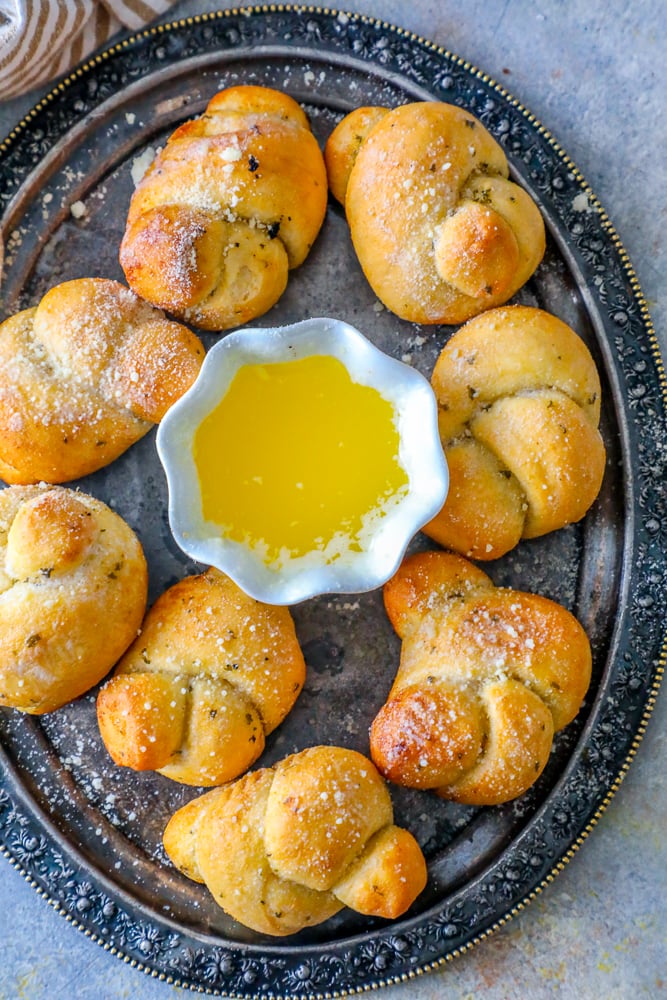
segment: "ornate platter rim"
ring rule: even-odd
[[[640,558],[624,563],[624,595],[633,594],[622,615],[626,628],[617,630],[614,654],[620,665],[614,679],[616,703],[596,706],[567,769],[538,812],[501,857],[474,880],[476,897],[471,906],[469,886],[451,895],[451,903],[379,931],[318,947],[300,946],[292,952],[270,946],[204,944],[188,929],[142,922],[141,907],[128,907],[121,893],[113,900],[79,858],[62,853],[20,789],[15,789],[11,770],[0,750],[0,852],[57,911],[92,940],[152,977],[203,993],[240,997],[331,997],[364,991],[407,980],[443,965],[475,945],[519,912],[549,885],[586,840],[620,786],[641,743],[665,671],[667,640],[658,616],[667,596],[666,546],[659,529],[663,502],[655,485],[667,467],[665,423],[667,380],[651,318],[632,265],[605,211],[579,171],[546,128],[502,86],[468,62],[418,35],[371,17],[327,8],[278,4],[234,9],[190,17],[148,28],[92,57],[42,98],[0,144],[0,208],[10,205],[13,189],[31,172],[30,138],[44,131],[47,151],[87,110],[72,114],[71,107],[85,82],[126,67],[170,33],[193,32],[212,51],[234,46],[229,34],[216,36],[216,28],[245,24],[261,39],[269,22],[277,35],[282,25],[285,53],[298,46],[294,34],[317,37],[319,55],[353,59],[360,53],[385,70],[421,83],[439,98],[446,100],[450,77],[460,74],[468,84],[500,102],[490,130],[505,137],[509,149],[550,184],[546,198],[559,221],[559,234],[580,271],[593,280],[586,288],[597,309],[619,381],[626,389],[624,418],[637,458],[627,490],[633,546]],[[620,753],[609,755],[608,728],[620,703],[629,720]],[[577,782],[582,770],[583,748],[588,752],[587,766],[598,780],[596,800],[584,803]],[[85,910],[67,901],[60,890],[65,881],[90,892]],[[636,649],[650,651],[639,660]]]

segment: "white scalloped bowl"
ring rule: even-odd
[[[342,321],[326,318],[313,318],[287,326],[238,330],[224,337],[208,353],[195,384],[164,416],[157,433],[157,450],[168,479],[170,524],[176,542],[185,553],[202,564],[214,566],[228,575],[251,597],[270,604],[287,605],[324,593],[359,593],[380,587],[394,574],[413,535],[439,511],[447,494],[449,476],[438,433],[436,400],[428,382],[419,372],[381,352],[353,327]],[[398,462],[407,475],[408,486],[382,517],[374,518],[372,530],[364,535],[362,551],[349,551],[329,563],[320,553],[292,558],[278,569],[270,567],[252,547],[225,537],[219,525],[205,521],[202,512],[202,499],[194,455],[194,437],[199,426],[224,397],[239,369],[245,365],[290,361],[315,355],[335,356],[345,366],[353,382],[375,388],[394,408],[399,438]]]

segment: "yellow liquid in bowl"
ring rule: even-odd
[[[224,397],[199,425],[194,438],[194,459],[200,483],[204,519],[220,527],[221,535],[259,550],[266,564],[277,564],[318,551],[328,563],[350,551],[360,551],[375,518],[382,517],[394,499],[407,493],[408,477],[398,460],[399,438],[394,407],[376,389],[353,382],[345,366],[335,357],[318,355],[292,361],[241,366]]]

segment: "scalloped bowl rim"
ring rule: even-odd
[[[171,531],[179,547],[198,563],[214,566],[229,576],[250,596],[269,604],[288,605],[324,593],[359,593],[379,588],[395,573],[413,536],[442,508],[449,485],[448,468],[439,438],[436,400],[428,380],[416,370],[382,352],[357,329],[342,320],[315,317],[284,326],[240,329],[226,335],[208,351],[194,384],[164,415],[157,431],[157,451],[166,475],[169,495],[168,512]],[[297,558],[279,571],[272,570],[247,546],[223,537],[218,526],[207,523],[202,517],[199,484],[191,445],[198,426],[224,396],[239,368],[246,364],[294,360],[313,355],[328,355],[340,359],[355,382],[373,387],[395,407],[400,442],[399,461],[409,477],[408,492],[379,521],[366,550],[349,554],[329,564],[300,566]]]

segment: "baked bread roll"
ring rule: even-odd
[[[457,555],[428,551],[408,558],[384,589],[385,604],[390,621],[403,641],[400,666],[386,702],[371,726],[371,755],[381,773],[391,781],[414,788],[434,789],[441,797],[475,805],[497,805],[521,795],[536,781],[548,761],[554,732],[566,726],[578,713],[591,678],[591,650],[586,634],[575,618],[559,604],[540,596],[495,586],[484,572]]]
[[[140,182],[132,198],[119,259],[131,287],[145,299],[207,330],[225,330],[262,315],[279,299],[287,284],[288,270],[303,263],[323,223],[327,201],[327,183],[323,158],[303,110],[293,99],[277,91],[255,85],[228,88],[214,96],[201,118],[185,123],[174,132]]]
[[[375,106],[359,107],[349,113],[339,122],[326,143],[324,153],[329,189],[336,200],[344,206],[350,173],[362,145],[372,128],[389,112],[388,108]]]
[[[103,678],[135,637],[145,610],[147,594],[147,568],[140,543],[131,528],[104,504],[88,495],[63,488],[12,486],[0,492],[0,704],[35,715],[49,712],[80,696]]]
[[[286,758],[273,768],[260,770],[193,800],[173,815],[164,832],[164,846],[171,860],[188,877],[205,884],[218,904],[237,921],[259,932],[277,936],[288,935],[328,919],[346,905],[366,915],[394,918],[406,911],[426,884],[426,866],[419,845],[408,831],[395,826],[389,792],[371,762],[355,751],[320,745]]]
[[[458,330],[446,344],[434,368],[432,383],[438,401],[440,434],[450,471],[450,488],[442,511],[422,530],[445,547],[480,560],[495,559],[514,547],[521,538],[535,538],[582,519],[597,497],[604,475],[606,452],[598,429],[601,396],[600,381],[595,364],[583,340],[561,320],[537,308],[514,306],[489,311]]]
[[[417,102],[390,110],[373,108],[358,109],[340,122],[329,138],[325,151],[331,192],[344,204],[353,244],[366,277],[381,302],[402,319],[423,324],[458,324],[489,308],[506,302],[530,277],[541,260],[545,247],[544,225],[538,207],[521,187],[509,180],[509,167],[503,150],[472,113],[441,102]]]
[[[197,786],[216,785],[231,780],[251,766],[264,750],[265,736],[280,724],[293,706],[305,680],[305,665],[288,608],[265,605],[245,595],[232,580],[213,568],[204,574],[185,578],[162,594],[148,613],[139,636],[118,665],[114,675],[100,691],[97,702],[98,723],[104,743],[116,763],[138,770],[156,770],[174,780]]]
[[[205,352],[198,338],[182,325],[167,320],[162,313],[142,301],[118,282],[96,278],[84,278],[63,283],[49,290],[36,307],[19,312],[0,325],[0,477],[11,484],[60,483],[82,477],[110,463],[151,428],[196,379]]]

